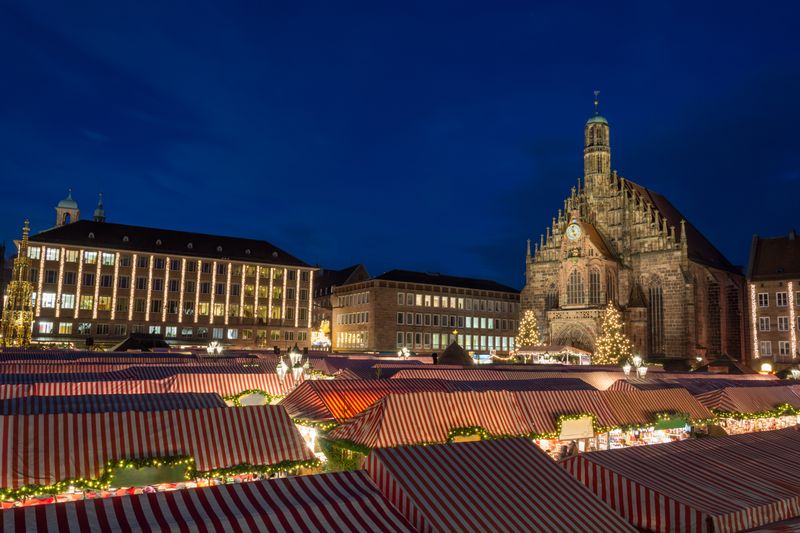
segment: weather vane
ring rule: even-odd
[[[600,91],[598,90],[594,90],[594,99],[595,113],[599,115],[599,97]]]

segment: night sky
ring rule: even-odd
[[[638,2],[625,5],[603,2],[537,7],[533,3],[373,2],[345,7],[344,3],[234,2],[5,2],[0,3],[0,175],[3,185],[0,239],[15,239],[26,216],[36,232],[54,225],[54,206],[71,187],[86,219],[103,191],[108,221],[266,239],[312,264],[336,269],[363,261],[373,276],[395,267],[487,278],[522,287],[526,238],[537,240],[582,171],[582,128],[592,109],[592,89],[601,89],[601,109],[611,124],[612,166],[624,176],[665,195],[736,264],[746,264],[752,234],[777,235],[800,226],[796,214],[800,176],[800,8],[769,2],[705,8],[704,3]]]

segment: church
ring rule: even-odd
[[[595,111],[584,127],[584,177],[571,192],[532,250],[529,240],[526,258],[526,284],[521,296],[522,309],[535,311],[543,343],[553,345],[568,345],[594,352],[606,304],[612,301],[622,312],[626,332],[634,345],[634,351],[651,361],[713,359],[726,355],[741,361],[746,361],[745,282],[740,268],[731,264],[665,197],[611,171],[610,123],[599,113],[598,101],[595,95]]]

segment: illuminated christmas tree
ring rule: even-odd
[[[536,346],[541,343],[539,335],[538,326],[535,314],[532,310],[526,310],[519,324],[518,334],[515,339],[515,347],[519,349],[525,346]]]
[[[592,363],[598,365],[617,365],[624,361],[628,360],[632,355],[632,344],[623,331],[623,322],[619,310],[609,301],[602,324],[602,334],[597,338],[595,351],[592,359]]]

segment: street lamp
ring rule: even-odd
[[[277,376],[282,383],[289,369],[288,366],[282,357],[277,365],[276,370]]]
[[[624,375],[625,376],[629,376],[632,368],[630,364],[626,362],[622,367],[622,368]]]
[[[792,379],[796,379],[794,380],[800,379],[800,369],[796,368],[792,368],[790,371],[790,372]]]

